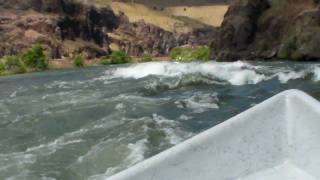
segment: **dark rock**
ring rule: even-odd
[[[257,29],[258,20],[260,16],[269,6],[267,0],[237,0],[231,5],[226,14],[223,22],[217,39],[215,48],[215,52],[218,52],[217,57],[218,60],[222,59],[225,60],[233,60],[241,58],[250,56],[250,51],[249,47],[251,43],[253,43]]]
[[[100,57],[105,56],[110,53],[110,50],[107,50],[107,51],[97,47],[93,46],[85,45],[87,46],[82,47],[78,49],[78,53],[81,54],[79,53],[83,54],[84,57],[88,59],[92,59],[96,57]]]
[[[119,20],[110,8],[100,8],[84,4],[74,0],[18,0],[6,1],[0,0],[0,8],[8,8],[0,12],[0,31],[1,29],[0,39],[11,39],[11,44],[2,44],[0,50],[0,54],[9,54],[20,53],[24,50],[19,47],[30,47],[34,42],[39,42],[48,48],[48,54],[53,58],[60,58],[64,55],[71,55],[77,53],[83,53],[89,58],[98,57],[110,53],[109,44],[107,33],[112,31],[119,26]],[[66,47],[69,41],[74,41],[73,48]],[[32,8],[37,12],[24,11]],[[98,45],[93,47],[92,43]],[[12,13],[15,17],[10,17]]]
[[[281,58],[302,59],[309,60],[320,59],[320,49],[319,45],[320,39],[320,9],[311,9],[313,10],[308,10],[301,12],[296,18],[295,16],[294,23],[290,26],[292,27],[288,33],[288,34],[284,36],[279,50],[278,57]]]
[[[317,3],[311,0],[286,0],[278,1],[256,0],[237,0],[230,6],[218,35],[213,46],[214,50],[214,57],[220,61],[232,61],[240,59],[251,59],[262,58],[266,59],[276,57],[281,58],[301,60],[312,60],[320,58],[320,46],[318,45],[320,41],[320,12]]]

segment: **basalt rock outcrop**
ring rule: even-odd
[[[189,45],[187,46],[210,45],[211,39],[215,37],[217,31],[213,28],[208,27],[208,28],[195,29],[189,33],[176,33],[167,31],[159,27],[146,23],[142,20],[135,22],[129,22],[128,18],[123,13],[119,17],[120,21],[120,25],[116,30],[109,34],[110,40],[118,49],[125,51],[129,54],[135,56],[139,56],[145,54],[150,54],[154,56],[164,56],[168,55],[171,49],[178,46]]]
[[[216,32],[215,28],[207,28],[197,29],[192,32],[185,34],[180,34],[166,31],[159,27],[141,21],[137,22],[129,22],[128,18],[123,14],[117,15],[108,7],[104,6],[97,6],[93,4],[89,4],[82,0],[0,0],[0,42],[0,57],[7,55],[20,53],[35,43],[40,43],[44,45],[49,55],[53,58],[57,59],[65,57],[71,57],[80,53],[89,59],[106,55],[110,53],[112,45],[117,46],[118,50],[123,50],[134,56],[139,56],[147,53],[156,56],[166,56],[171,48],[182,45],[209,45]]]
[[[217,60],[224,61],[231,61],[241,59],[255,59],[260,58],[265,59],[274,58],[304,60],[315,60],[320,58],[320,11],[318,1],[314,0],[235,0],[229,8],[215,41],[212,46],[215,50],[214,56]]]
[[[110,51],[108,39],[106,33],[112,31],[118,27],[118,19],[111,9],[105,8],[99,8],[91,6],[72,0],[14,0],[10,1],[0,0],[0,33],[1,31],[0,39],[3,43],[0,46],[0,56],[11,54],[17,54],[36,42],[42,43],[46,48],[52,58],[60,58],[64,56],[69,57],[81,52],[88,58],[105,55]]]

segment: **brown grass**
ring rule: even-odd
[[[179,16],[184,16],[189,17],[205,24],[212,26],[220,26],[223,20],[225,14],[228,8],[228,5],[210,5],[206,6],[196,6],[192,7],[184,6],[177,6],[165,8],[165,12],[172,15]]]
[[[124,3],[118,2],[114,2],[112,3],[111,4],[111,8],[117,13],[121,11],[125,13],[129,18],[130,22],[135,22],[140,20],[143,19],[146,23],[150,23],[161,27],[166,30],[171,31],[173,31],[176,24],[183,24],[183,22],[175,19],[171,17],[171,16],[160,11],[156,11],[146,6],[139,4]]]
[[[228,5],[224,4],[211,4],[200,6],[161,6],[165,8],[161,9],[159,8],[160,6],[155,9],[149,6],[142,4],[126,2],[122,2],[109,0],[93,0],[89,2],[102,6],[110,6],[116,13],[123,12],[128,16],[130,21],[134,22],[138,21],[142,19],[147,23],[153,24],[162,28],[169,31],[188,32],[194,28],[198,28],[203,27],[207,25],[214,26],[220,26],[223,20],[223,17],[227,10]]]

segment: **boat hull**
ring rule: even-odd
[[[110,180],[223,180],[295,180],[307,180],[320,179],[320,103],[308,95],[298,90],[290,90],[279,94],[244,112],[180,144],[126,170],[107,179]]]

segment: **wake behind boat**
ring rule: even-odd
[[[170,149],[108,179],[109,180],[194,180],[198,179],[205,180],[260,180],[264,179],[273,180],[293,179],[314,180],[320,178],[320,173],[318,168],[320,167],[320,145],[318,141],[320,137],[320,103],[308,95],[298,90],[290,90],[281,93],[242,113],[227,121]]]

